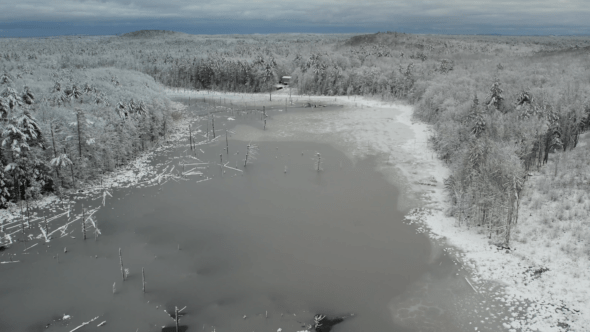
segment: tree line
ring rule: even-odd
[[[84,183],[99,182],[102,175],[124,165],[143,151],[153,146],[165,135],[166,122],[170,121],[169,100],[156,89],[157,84],[148,76],[132,72],[122,72],[121,81],[109,71],[101,69],[74,71],[57,71],[36,81],[15,77],[8,70],[0,75],[0,186],[0,209],[19,202],[37,198],[48,193],[64,194],[66,190],[79,188]],[[19,92],[18,85],[28,82],[37,87],[38,94],[26,84]],[[88,79],[82,84],[84,75]]]

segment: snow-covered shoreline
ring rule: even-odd
[[[67,191],[63,201],[54,194],[44,196],[38,199],[29,201],[30,208],[35,209],[48,209],[55,211],[62,208],[62,203],[65,204],[73,203],[76,199],[90,197],[98,199],[105,190],[126,188],[140,184],[142,182],[152,183],[157,171],[150,162],[155,153],[165,148],[165,144],[177,141],[185,136],[186,128],[186,118],[184,117],[179,120],[174,122],[169,131],[167,139],[162,143],[142,153],[126,165],[104,175],[101,181],[96,180],[92,182],[84,183],[79,183],[75,189],[71,189]],[[6,209],[0,209],[0,218],[2,225],[10,227],[21,218],[21,208],[20,204],[16,204]],[[187,107],[182,103],[178,103],[172,102],[173,112],[182,111]],[[32,223],[41,221],[40,215],[32,214],[30,220],[27,218],[24,223]],[[12,242],[0,237],[0,244],[12,244]]]
[[[409,141],[404,147],[407,153],[412,156],[420,167],[416,171],[424,176],[433,176],[438,183],[423,195],[426,202],[425,209],[414,210],[407,218],[420,222],[425,226],[430,237],[434,239],[443,239],[449,244],[459,249],[457,254],[466,265],[472,268],[472,276],[476,285],[486,281],[495,281],[505,285],[505,297],[504,302],[516,309],[526,302],[528,308],[518,311],[527,311],[525,315],[515,318],[510,326],[504,325],[508,331],[587,331],[590,324],[590,266],[587,261],[574,264],[566,253],[546,247],[541,247],[512,240],[510,250],[502,249],[491,243],[483,230],[458,225],[456,218],[447,216],[445,212],[451,204],[443,186],[443,179],[448,175],[448,169],[438,158],[431,159],[433,152],[427,145],[416,150]],[[408,122],[412,117],[406,109],[398,119],[412,129],[417,141],[426,141],[430,134],[429,126],[420,122]],[[520,232],[519,228],[530,227],[530,223],[520,222],[515,228],[516,233]],[[420,185],[415,182],[410,182],[417,192]],[[548,255],[554,255],[550,262],[543,258]],[[521,216],[532,211],[521,209]]]
[[[431,167],[420,168],[419,173],[431,173],[439,182],[424,197],[427,202],[424,209],[414,210],[407,218],[420,223],[431,238],[445,241],[458,249],[456,253],[465,264],[470,267],[475,287],[487,281],[494,281],[504,285],[504,303],[522,313],[509,325],[505,325],[506,330],[513,331],[586,331],[590,323],[590,284],[588,262],[577,264],[567,264],[571,259],[565,253],[516,241],[511,241],[511,250],[502,249],[491,243],[483,230],[458,225],[456,218],[447,216],[445,212],[451,205],[442,185],[442,179],[447,170],[440,160],[428,161],[430,152],[427,147],[419,151],[406,144],[406,151],[414,157],[418,165],[427,165],[431,163]],[[410,124],[417,137],[425,137],[428,133],[426,124],[421,123]],[[543,259],[543,252],[555,254],[550,263]],[[515,227],[515,233],[520,228],[530,226],[522,222]],[[564,265],[576,271],[564,271]],[[576,278],[575,275],[587,276],[585,278]],[[523,209],[520,214],[529,213]]]
[[[451,251],[470,269],[473,286],[477,287],[491,281],[505,286],[501,300],[508,307],[512,317],[506,317],[504,327],[506,331],[585,331],[590,324],[590,270],[588,262],[578,262],[574,265],[565,253],[541,247],[534,247],[518,241],[512,241],[511,250],[502,249],[490,243],[483,231],[458,225],[456,219],[446,215],[450,202],[444,190],[443,181],[449,174],[448,168],[438,159],[427,143],[432,131],[429,126],[412,118],[413,107],[405,105],[395,105],[370,98],[358,97],[301,96],[293,94],[292,99],[303,101],[309,99],[320,102],[346,105],[340,113],[320,112],[311,116],[313,122],[298,125],[296,118],[282,114],[284,126],[271,123],[269,131],[242,138],[263,140],[268,135],[289,138],[288,130],[306,130],[310,139],[337,133],[340,146],[355,146],[347,151],[354,157],[370,154],[380,154],[385,157],[381,162],[380,170],[393,182],[402,187],[406,195],[420,198],[423,207],[411,211],[407,217],[410,222],[419,224],[421,229],[435,241],[441,241],[452,246]],[[229,100],[269,104],[268,94],[217,93],[209,91],[169,90],[169,95],[203,97],[218,96]],[[273,102],[279,104],[289,96],[288,91],[273,92]],[[551,261],[542,258],[545,254],[555,255]],[[520,223],[514,228],[517,234],[519,227],[526,227],[527,223]],[[407,206],[413,202],[407,201],[400,204]]]

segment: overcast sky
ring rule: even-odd
[[[164,29],[196,33],[261,33],[284,32],[364,32],[392,31],[426,33],[485,34],[590,34],[590,0],[523,0],[519,1],[489,0],[300,0],[165,0],[0,0],[0,36],[18,36],[76,34],[114,34],[143,29]]]

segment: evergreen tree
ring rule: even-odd
[[[5,72],[1,75],[0,76],[0,84],[8,84],[12,83],[12,79],[9,74]]]
[[[24,86],[22,98],[26,104],[31,105],[34,103],[34,96],[30,90],[28,86]]]
[[[23,105],[21,97],[18,94],[13,88],[9,86],[10,87],[6,87],[0,95],[4,100],[4,101],[8,106],[10,111],[14,110],[15,107],[18,107]]]
[[[479,101],[476,94],[474,98],[470,114],[469,115],[472,121],[471,133],[475,135],[478,139],[486,129],[486,122],[484,117],[484,113],[479,105]]]
[[[122,102],[119,102],[116,108],[115,109],[116,113],[118,114],[120,118],[125,119],[127,118],[129,114],[128,108],[129,107]]]
[[[496,110],[503,111],[503,102],[504,98],[502,94],[504,92],[501,88],[501,83],[496,79],[492,85],[490,89],[490,96],[488,101],[487,104],[488,107],[494,107]]]
[[[10,106],[7,98],[0,97],[0,121],[7,121],[8,118],[11,112],[11,108]]]
[[[14,198],[18,200],[27,192],[27,189],[33,186],[43,186],[41,178],[45,177],[42,170],[42,163],[35,151],[31,151],[31,147],[39,146],[44,149],[43,139],[41,130],[35,119],[25,110],[21,115],[12,118],[5,127],[2,133],[3,138],[2,147],[11,152],[11,162],[6,166],[5,171],[13,175]],[[36,193],[40,192],[40,188],[34,188],[30,193]]]

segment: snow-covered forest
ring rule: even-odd
[[[448,164],[453,174],[444,182],[455,205],[450,212],[461,223],[480,228],[506,247],[510,247],[511,225],[517,223],[521,202],[537,193],[549,195],[550,188],[533,188],[523,191],[532,172],[546,168],[546,164],[577,149],[580,136],[590,128],[590,58],[588,54],[590,39],[581,37],[523,37],[414,35],[391,32],[366,35],[193,36],[184,34],[143,31],[115,37],[65,37],[45,39],[0,39],[0,105],[2,144],[0,151],[0,207],[52,193],[58,194],[84,183],[100,181],[101,174],[111,171],[153,146],[166,135],[167,123],[175,120],[166,107],[170,101],[162,91],[162,86],[237,92],[268,93],[283,75],[292,75],[291,85],[301,94],[350,96],[361,95],[392,101],[403,101],[415,106],[415,118],[432,124],[436,130],[431,143],[440,158]],[[568,175],[568,183],[580,190],[576,215],[562,218],[573,218],[590,213],[588,162],[588,153],[577,153],[578,171],[574,174],[555,161],[553,171],[541,173],[548,178]],[[582,240],[579,250],[590,256],[590,242]]]

